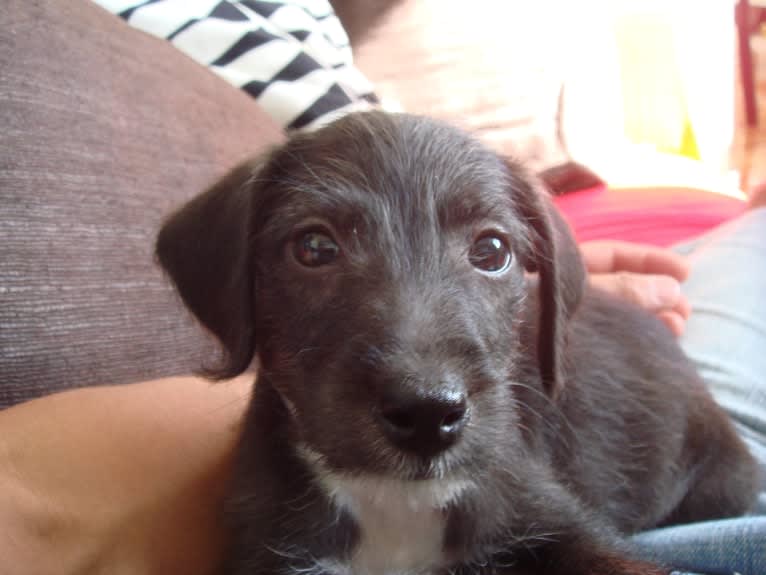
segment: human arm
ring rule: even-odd
[[[199,378],[181,377],[121,386],[78,389],[34,400],[0,412],[0,571],[9,575],[139,573],[143,575],[174,573],[193,575],[211,573],[224,541],[220,520],[220,506],[238,434],[238,426],[250,393],[253,376],[247,376],[216,385]]]

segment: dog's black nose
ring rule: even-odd
[[[380,425],[388,439],[399,448],[424,456],[432,456],[448,448],[457,441],[469,417],[469,410],[465,395],[460,392],[445,392],[436,395],[424,397],[404,394],[387,397],[381,402],[377,413]]]

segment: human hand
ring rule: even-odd
[[[653,246],[619,241],[593,241],[579,244],[589,275],[589,281],[594,285],[617,296],[632,302],[657,315],[675,335],[679,336],[683,333],[690,310],[690,305],[681,292],[680,283],[685,280],[689,272],[688,264],[683,257],[670,250]]]

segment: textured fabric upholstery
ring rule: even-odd
[[[0,408],[68,387],[127,382],[193,371],[213,358],[215,346],[189,316],[153,260],[153,245],[158,226],[168,212],[202,189],[244,157],[282,140],[282,133],[252,100],[192,61],[165,42],[135,30],[87,0],[7,0],[0,4],[0,177]]]

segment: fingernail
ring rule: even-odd
[[[658,307],[672,307],[677,303],[681,295],[681,287],[679,282],[672,278],[665,276],[657,276],[651,284],[652,288],[651,292],[654,304]]]

